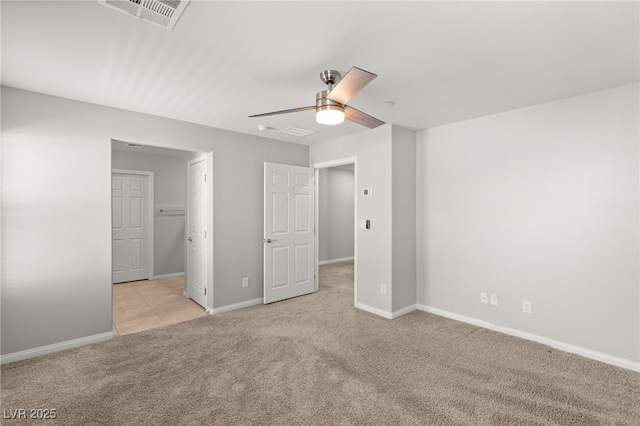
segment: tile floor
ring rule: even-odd
[[[204,308],[191,300],[184,297],[184,276],[157,280],[148,280],[115,284],[113,286],[113,327],[115,335],[124,335],[188,320],[207,315]]]

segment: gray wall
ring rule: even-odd
[[[111,138],[121,140],[199,152],[213,151],[214,225],[214,308],[262,297],[263,177],[263,161],[308,166],[308,147],[142,114],[2,87],[2,290],[1,313],[2,355],[57,343],[107,333],[112,330],[110,181],[111,173]],[[250,277],[250,287],[242,288],[241,278]]]
[[[354,257],[354,172],[334,167],[319,170],[319,204],[318,208],[319,214],[319,228],[318,232],[319,238],[319,262]]]
[[[637,362],[640,358],[639,253],[639,85],[634,84],[431,129],[420,133],[418,148],[418,302],[428,306]],[[480,291],[500,294],[500,306],[480,304]],[[524,314],[520,308],[523,298],[532,302],[532,315]]]
[[[358,220],[371,220],[371,229],[358,229],[357,277],[357,306],[387,316],[396,310],[416,304],[415,263],[416,243],[415,238],[415,198],[416,178],[415,161],[416,135],[414,131],[386,124],[378,128],[310,147],[310,165],[357,156],[358,208]],[[372,188],[372,197],[362,197],[363,188]],[[386,284],[387,294],[381,294],[381,284]]]
[[[350,136],[311,146],[309,151],[310,159],[309,163],[313,164],[337,160],[357,156],[358,206],[358,220],[371,220],[371,229],[358,229],[357,277],[358,281],[357,303],[385,312],[391,312],[391,292],[390,287],[385,296],[380,291],[380,284],[385,283],[389,288],[392,282],[391,263],[391,234],[392,230],[391,217],[391,125],[385,125],[369,131],[364,131]],[[362,188],[372,187],[372,197],[362,198]]]
[[[392,311],[397,311],[404,308],[415,307],[416,303],[416,160],[416,132],[395,126],[392,129],[392,214],[393,233],[392,238],[392,266],[393,278]]]
[[[114,149],[112,157],[112,168],[117,169],[122,169],[154,172],[154,193],[155,213],[163,206],[172,206],[185,209],[187,201],[187,164],[186,155],[181,158],[173,156],[164,156],[144,153],[144,148],[140,148],[141,153],[125,152]],[[160,215],[156,213],[154,217],[154,271],[150,271],[153,276],[181,273],[185,272],[185,215]]]

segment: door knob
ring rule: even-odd
[[[263,240],[267,243],[269,243],[277,241],[277,239],[272,239],[268,238],[265,240]]]

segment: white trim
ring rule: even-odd
[[[458,321],[463,322],[474,325],[480,327],[495,330],[495,325],[491,323],[462,315],[447,311],[442,310],[425,305],[417,304],[417,308],[418,310],[427,312],[441,316]]]
[[[591,359],[637,372],[640,372],[640,362],[632,361],[563,342],[519,330],[501,326],[473,318],[458,314],[442,310],[425,305],[417,304],[417,309],[423,311],[492,330],[505,334],[547,345],[556,349],[575,354]]]
[[[3,364],[26,359],[77,347],[112,339],[114,336],[114,331],[104,333],[53,344],[26,350],[0,356],[0,364]]]
[[[122,169],[112,169],[111,175],[118,174],[130,174],[147,176],[148,180],[147,203],[147,228],[146,232],[147,236],[147,280],[154,276],[154,248],[155,222],[154,181],[155,181],[154,172],[149,171],[145,171]],[[111,214],[111,225],[113,228],[113,208]],[[111,261],[111,269],[113,272],[113,258]],[[113,276],[112,278],[112,285],[113,283]]]
[[[209,313],[213,314],[217,314],[231,311],[248,307],[263,304],[263,297],[254,299],[233,304],[228,305],[217,308],[211,309]]]
[[[319,260],[318,265],[324,265],[343,262],[349,261],[353,261],[354,259],[354,257],[346,257],[344,258],[335,259],[320,261]]]
[[[391,314],[393,319],[394,319],[412,312],[416,310],[417,310],[417,304],[414,304],[410,305],[395,311]]]
[[[209,177],[207,188],[207,198],[208,202],[207,215],[207,227],[209,231],[209,238],[207,238],[208,249],[207,266],[208,271],[207,282],[208,299],[207,301],[208,307],[207,308],[209,313],[213,312],[211,307],[210,309],[209,306],[214,306],[214,295],[215,291],[214,280],[214,239],[215,235],[214,228],[214,183],[213,179],[214,175],[213,162],[214,164],[213,151],[206,152],[207,162],[207,174]]]
[[[309,166],[315,169],[315,181],[316,185],[315,198],[315,229],[319,229],[319,192],[318,188],[319,180],[319,169],[321,169],[350,164],[354,164],[354,260],[354,307],[359,307],[358,298],[358,235],[359,229],[358,222],[359,211],[358,202],[359,198],[358,179],[358,156],[353,156],[312,164]],[[315,266],[316,286],[315,290],[318,291],[319,285],[319,245],[318,234],[316,231],[315,240]]]
[[[382,317],[388,319],[393,319],[393,313],[377,308],[361,303],[357,303],[355,307],[357,308],[365,311]]]
[[[171,278],[183,276],[186,274],[183,272],[178,272],[180,273],[175,273],[159,275],[155,275],[151,278],[149,279],[155,280],[160,279]]]
[[[360,309],[387,319],[394,319],[407,314],[416,310],[418,305],[414,304],[400,309],[393,312],[390,312],[361,303],[357,303],[356,308]]]

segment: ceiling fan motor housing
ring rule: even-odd
[[[323,108],[321,109],[326,109],[345,110],[343,105],[328,98],[327,97],[329,90],[324,90],[316,93],[316,109]]]

